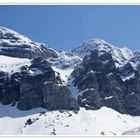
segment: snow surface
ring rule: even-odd
[[[124,135],[140,135],[140,127],[136,127],[138,128],[134,128],[127,131],[121,134]]]
[[[59,72],[61,78],[64,82],[66,85],[68,81],[68,79],[74,69],[73,68],[61,69],[58,68],[54,66],[52,66],[52,68],[55,72]]]
[[[16,72],[20,70],[18,69],[22,66],[26,65],[30,65],[30,60],[25,58],[22,58],[10,57],[2,55],[0,55],[0,70],[2,70],[2,71],[10,73],[10,74]]]
[[[78,56],[76,55],[71,54],[73,53],[63,52],[59,52],[58,54],[57,52],[58,58],[51,58],[53,57],[46,59],[51,62],[53,66],[56,66],[54,67],[64,70],[62,69],[73,68],[83,60]]]
[[[84,108],[80,108],[80,110],[78,113],[71,111],[48,111],[45,109],[41,108],[37,108],[32,110],[26,111],[21,111],[16,108],[9,105],[5,105],[5,106],[0,104],[0,135],[120,135],[124,132],[130,129],[134,128],[139,127],[140,121],[140,117],[135,117],[127,115],[124,115],[117,112],[110,108],[104,107],[98,110],[85,110]],[[27,120],[31,119],[32,124],[27,124]]]

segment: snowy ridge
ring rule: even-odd
[[[77,55],[81,58],[83,58],[87,55],[89,55],[91,51],[95,50],[95,49],[99,51],[99,55],[104,54],[102,53],[107,52],[111,54],[112,54],[112,56],[115,62],[116,62],[116,66],[119,67],[127,63],[134,55],[132,51],[127,48],[120,48],[116,47],[113,45],[112,45],[101,39],[92,39],[90,40],[85,42],[80,45],[79,45],[72,50],[71,52],[75,54],[76,55]]]
[[[2,27],[0,27],[0,37],[3,37],[3,39],[7,39],[7,37],[12,38],[14,37],[15,38],[21,41],[26,42],[32,42],[30,39],[25,36],[24,36],[20,34],[15,31],[8,28]]]
[[[49,60],[52,64],[54,66],[58,68],[63,70],[69,68],[73,68],[83,60],[78,56],[76,55],[71,54],[73,53],[66,52],[62,51],[64,52],[57,53],[58,58],[51,58],[53,57],[49,58],[48,57],[48,62]]]
[[[43,44],[41,43],[33,42],[33,41],[24,35],[22,35],[15,31],[8,28],[2,27],[0,27],[0,44],[4,43],[8,45],[8,44],[14,47],[14,45],[19,45],[19,46],[24,44],[31,45],[32,48],[36,47],[39,48],[39,45]]]
[[[0,27],[0,55],[4,55],[8,56],[24,58],[34,58],[39,56],[41,57],[48,58],[52,56],[55,57],[57,57],[57,52],[54,50],[48,47],[48,45],[42,43],[38,43],[31,40],[25,36],[18,33],[10,29],[2,27]]]

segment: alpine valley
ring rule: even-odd
[[[4,27],[0,27],[0,135],[81,135],[140,135],[140,52],[134,52],[126,48],[120,48],[112,45],[101,39],[91,39],[82,43],[71,50],[66,52],[64,51],[58,52],[50,48],[46,44],[34,42],[28,38],[10,29]]]

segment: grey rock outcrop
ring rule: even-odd
[[[140,80],[139,72],[138,72],[132,67],[130,63],[128,63],[121,68],[116,68],[115,63],[112,58],[111,54],[107,53],[101,54],[103,55],[98,55],[98,51],[97,50],[90,52],[90,55],[85,56],[82,63],[73,71],[72,75],[74,79],[74,85],[78,88],[80,92],[78,97],[78,101],[79,105],[86,108],[87,109],[98,109],[104,106],[110,107],[122,113],[127,113],[133,115],[139,115],[140,113],[140,85],[139,78]],[[128,79],[125,80],[121,78],[123,77],[124,78],[127,76]],[[129,78],[129,76],[133,76],[132,75],[134,76]]]
[[[32,70],[33,72],[31,75],[29,72],[29,74],[25,76],[25,77],[21,82],[20,90],[21,96],[18,103],[18,108],[24,110],[33,108],[38,107],[43,107],[49,110],[64,109],[72,110],[75,109],[75,110],[79,109],[79,107],[76,101],[72,96],[71,93],[67,87],[63,85],[59,76],[60,75],[56,76],[54,71],[50,66],[49,62],[46,61],[41,58],[37,58],[32,61],[33,64],[29,67],[29,70]]]
[[[135,72],[135,77],[130,79],[131,80],[126,80],[125,84],[126,88],[125,100],[126,102],[127,112],[132,115],[140,115],[140,74],[137,72]]]
[[[4,72],[0,72],[0,102],[5,105],[8,104],[16,105],[17,102],[17,107],[21,110],[27,110],[32,109],[38,107],[43,107],[49,110],[63,109],[70,110],[78,110],[79,106],[76,100],[72,95],[68,87],[64,86],[59,75],[56,75],[54,70],[51,68],[50,63],[46,60],[40,57],[32,60],[30,66],[22,66],[21,68],[21,72],[18,72],[14,73],[10,76],[6,73]]]
[[[17,102],[20,96],[20,83],[21,73],[15,72],[17,73],[15,73],[10,76],[9,77],[8,73],[2,72],[0,72],[0,102],[5,105],[10,104],[10,103],[15,104],[16,100]]]
[[[72,97],[70,90],[66,86],[59,84],[50,83],[46,83],[44,87],[43,88],[43,106],[48,109],[50,110],[63,109],[74,110],[78,110],[79,108],[79,106],[74,97]]]

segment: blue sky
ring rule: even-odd
[[[127,47],[133,50],[140,50],[140,6],[94,6],[46,6],[4,6],[0,5],[0,26],[8,27],[17,31],[22,34],[27,36],[34,41],[46,43],[52,48],[59,50],[68,50],[85,41],[92,38],[101,38],[119,47]]]

